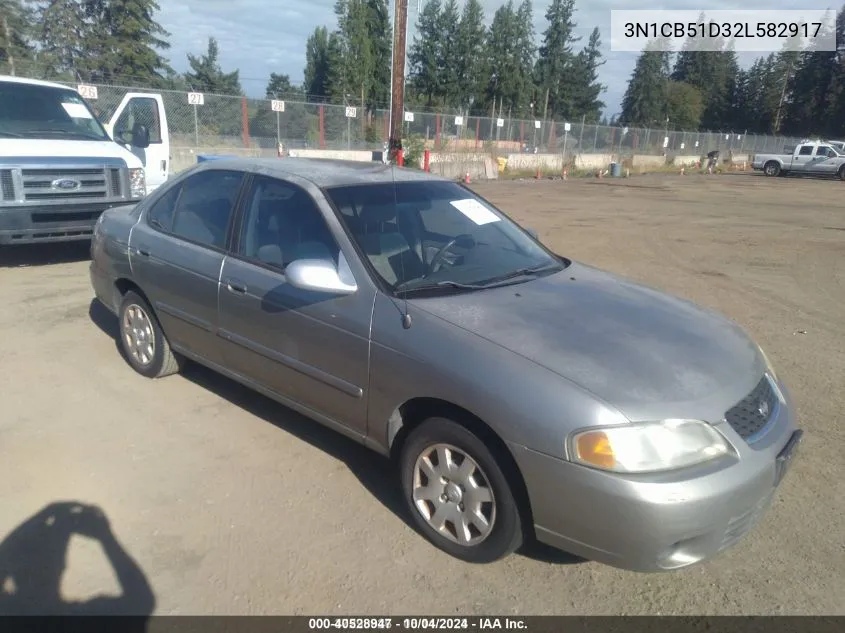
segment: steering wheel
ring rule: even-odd
[[[468,234],[459,234],[448,242],[442,247],[437,252],[433,257],[428,267],[430,274],[436,273],[445,258],[446,253],[459,242],[462,242],[467,245],[467,248],[473,248],[476,244],[474,238]]]

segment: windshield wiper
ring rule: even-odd
[[[436,282],[422,284],[405,289],[401,287],[409,282],[401,284],[393,291],[404,296],[411,293],[422,292],[428,292],[434,290],[454,289],[455,290],[481,290],[488,286],[473,284],[467,284],[449,280]]]
[[[91,134],[83,132],[72,131],[60,129],[37,129],[33,130],[28,130],[27,135],[50,134],[56,134],[65,136],[71,138],[79,138],[93,140],[105,140],[104,138]]]
[[[559,263],[545,264],[533,267],[527,267],[518,269],[506,274],[488,279],[478,283],[484,287],[490,287],[501,282],[524,276],[533,276],[549,270],[561,268]]]

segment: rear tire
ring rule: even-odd
[[[841,181],[845,181],[845,165],[844,165],[842,166],[841,166],[838,172],[838,176]]]
[[[780,175],[781,171],[781,167],[776,161],[770,161],[764,165],[764,173],[766,176],[773,177]]]
[[[411,431],[402,447],[399,463],[403,495],[416,525],[426,538],[438,548],[461,560],[474,563],[489,563],[505,557],[520,547],[524,539],[521,515],[511,487],[494,455],[484,442],[466,428],[450,419],[435,417],[427,420]]]
[[[126,360],[135,371],[148,378],[160,378],[176,373],[180,370],[183,362],[182,357],[173,352],[167,339],[154,313],[147,302],[137,293],[129,290],[123,298],[118,313],[120,346]]]

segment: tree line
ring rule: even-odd
[[[653,41],[638,58],[623,99],[619,123],[673,129],[698,130],[730,130],[747,133],[804,136],[845,137],[845,7],[835,16],[837,51],[807,51],[800,41],[787,42],[781,51],[757,58],[748,69],[740,69],[735,51],[723,41],[720,50],[699,51],[697,40],[687,40],[681,50],[674,55],[661,49],[665,42]]]
[[[408,109],[434,108],[468,115],[598,121],[604,106],[598,72],[604,62],[598,27],[582,42],[577,30],[575,0],[552,0],[545,14],[546,26],[539,38],[534,37],[532,0],[507,0],[495,11],[488,27],[480,0],[466,0],[460,10],[457,0],[426,0],[416,20],[416,33],[408,45],[406,102]],[[639,56],[627,86],[618,123],[689,130],[729,130],[768,134],[845,136],[845,6],[836,17],[837,52],[807,52],[794,43],[741,69],[731,46],[724,42],[721,50],[703,52],[692,39],[675,55],[651,45]],[[236,95],[244,95],[238,70],[223,71],[217,42],[211,37],[203,54],[188,54],[188,72],[177,73],[166,58],[170,35],[156,20],[157,0],[0,0],[0,72],[51,79]],[[392,34],[389,0],[335,0],[336,27],[317,26],[307,39],[303,83],[295,86],[287,74],[271,73],[265,92],[265,97],[356,105],[368,114],[389,104]]]

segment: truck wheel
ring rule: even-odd
[[[845,165],[844,165],[842,166],[841,166],[838,172],[838,176],[840,180],[845,181]]]
[[[779,175],[781,171],[780,165],[776,161],[771,161],[766,163],[764,167],[764,174],[770,177],[774,177]]]
[[[489,563],[504,557],[516,550],[524,542],[520,513],[509,483],[491,451],[482,440],[464,427],[451,420],[435,417],[427,420],[413,430],[404,443],[400,457],[401,481],[405,499],[414,521],[420,530],[435,546],[457,558],[474,563]]]

